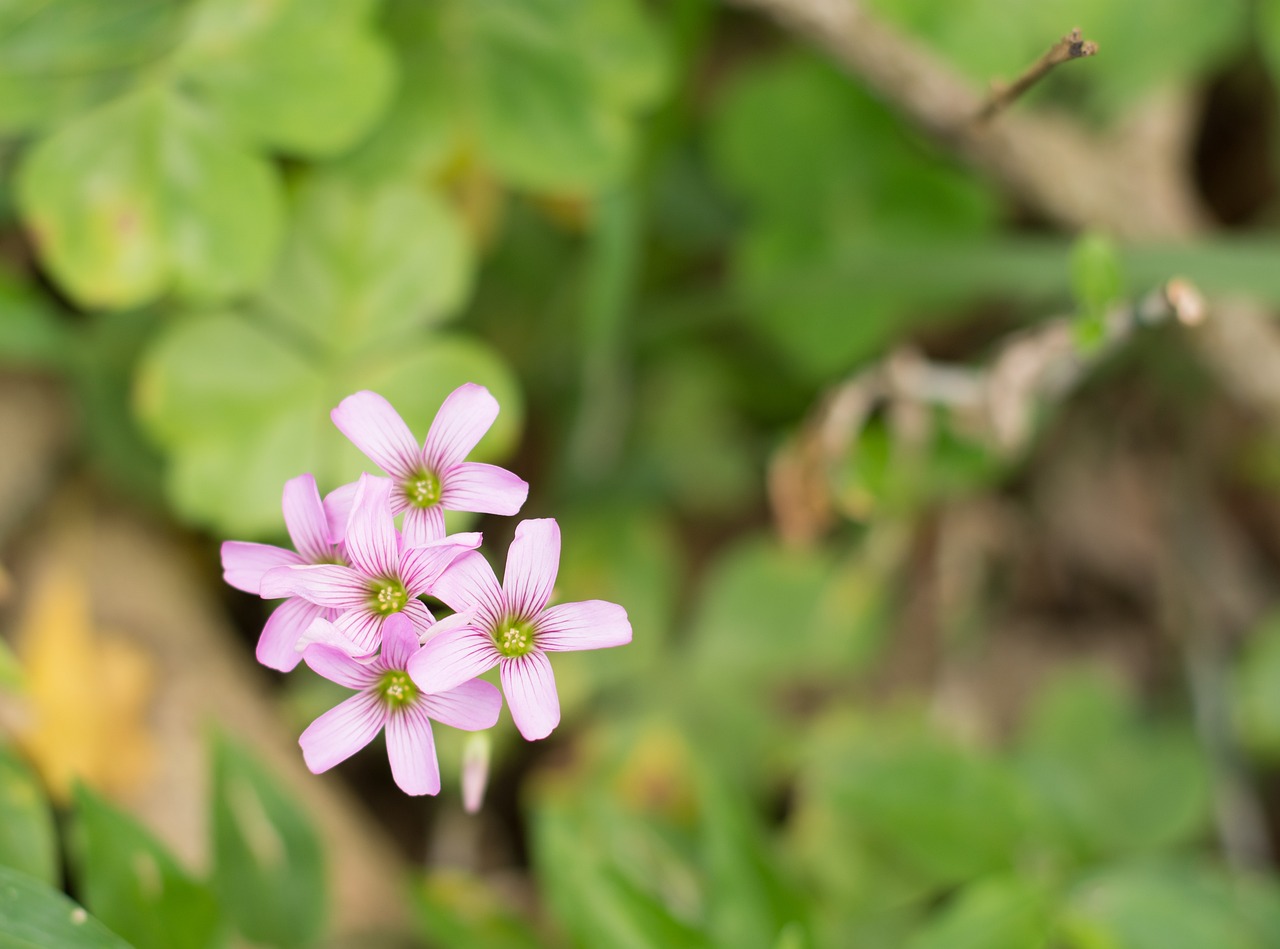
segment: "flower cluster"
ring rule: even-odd
[[[300,737],[305,762],[317,774],[348,758],[384,730],[393,778],[406,794],[438,794],[440,783],[431,720],[474,732],[496,725],[504,698],[519,731],[529,741],[546,737],[559,723],[559,701],[547,653],[622,645],[631,640],[631,626],[621,605],[597,600],[548,606],[559,565],[560,533],[555,519],[526,520],[517,525],[501,584],[479,548],[480,533],[446,534],[444,510],[516,515],[527,497],[528,484],[504,468],[464,460],[498,416],[498,403],[484,387],[467,383],[445,399],[421,446],[394,408],[379,395],[364,390],[344,399],[331,415],[336,426],[381,469],[385,476],[368,474],[321,499],[313,476],[305,473],[285,483],[283,517],[295,550],[230,540],[221,547],[225,579],[233,587],[271,599],[283,599],[265,625],[256,650],[259,662],[289,672],[302,660],[317,673],[357,692],[313,722]],[[433,596],[455,612],[438,621],[420,597]],[[468,773],[467,808],[479,806],[474,773]],[[479,677],[497,665],[502,691]]]

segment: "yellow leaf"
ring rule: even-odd
[[[16,647],[24,672],[26,713],[17,738],[41,772],[53,796],[65,801],[77,779],[111,796],[136,788],[148,775],[154,755],[153,742],[145,723],[146,708],[153,689],[153,664],[145,652],[121,638],[95,628],[92,621],[87,581],[81,570],[65,561],[54,561],[37,577],[17,632]]]

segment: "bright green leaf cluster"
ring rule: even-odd
[[[44,50],[43,69],[10,77],[18,88],[55,86],[87,56],[96,68],[86,71],[90,84],[99,71],[111,74],[114,96],[79,88],[67,96],[86,111],[71,108],[25,156],[17,183],[20,208],[46,266],[70,296],[87,308],[120,309],[151,302],[171,293],[193,301],[219,300],[256,286],[268,271],[279,243],[283,199],[278,175],[253,144],[309,156],[326,155],[350,146],[379,114],[392,90],[390,53],[369,31],[370,3],[338,1],[323,10],[297,0],[269,5],[225,0],[202,0],[183,15],[158,16],[165,5],[140,5],[106,21],[112,27],[142,18],[142,40],[121,30],[96,37],[66,27],[66,21],[101,17],[78,0],[59,0],[19,27],[15,42],[34,64],[36,50]],[[143,52],[133,47],[154,33],[164,35]],[[24,126],[20,108],[10,124]]]

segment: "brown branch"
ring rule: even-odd
[[[979,122],[988,121],[1001,111],[1007,108],[1058,65],[1077,59],[1096,55],[1098,47],[1095,42],[1083,39],[1081,29],[1075,28],[1051,47],[1034,63],[1009,85],[993,84],[992,93],[974,119]]]
[[[868,512],[858,509],[858,500],[839,496],[831,487],[867,421],[882,405],[891,410],[891,418],[930,418],[933,409],[945,411],[960,430],[1001,457],[1012,458],[1024,452],[1032,439],[1042,407],[1060,402],[1099,363],[1146,327],[1172,321],[1189,328],[1207,323],[1204,300],[1193,285],[1177,278],[1155,289],[1131,306],[1118,307],[1108,314],[1103,340],[1087,353],[1076,342],[1071,317],[1062,317],[1008,337],[986,367],[939,364],[903,348],[834,387],[807,419],[802,431],[774,455],[769,468],[768,488],[778,530],[787,541],[801,545],[812,543],[841,516],[859,520]]]
[[[915,40],[868,13],[858,0],[733,0],[738,5],[762,11],[831,57],[909,120],[1040,212],[1071,230],[1099,228],[1121,239],[1182,238],[1206,229],[1208,220],[1188,182],[1181,150],[1136,156],[1125,144],[1098,137],[1068,118],[1023,112],[1006,115],[1001,122],[976,124],[972,118],[982,110],[985,98],[971,82]]]

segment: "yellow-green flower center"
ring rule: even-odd
[[[399,580],[392,578],[374,582],[370,590],[370,607],[373,611],[382,615],[387,615],[401,611],[406,605],[409,599],[407,590]]]
[[[389,671],[382,676],[377,687],[384,704],[392,709],[402,708],[412,703],[419,696],[419,690],[404,671]]]
[[[442,488],[440,480],[434,473],[423,470],[418,472],[403,484],[403,489],[406,497],[410,504],[422,508],[429,508],[440,502]]]
[[[507,619],[502,622],[492,634],[495,646],[502,656],[512,658],[528,654],[535,647],[535,633],[531,623],[523,620]]]

